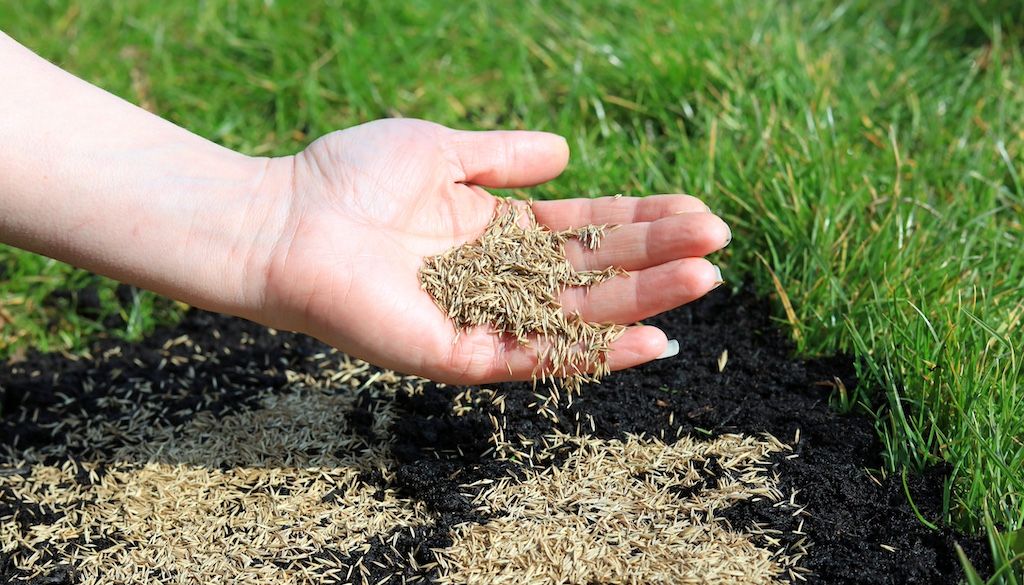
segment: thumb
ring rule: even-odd
[[[565,169],[569,155],[568,145],[564,137],[545,132],[519,131],[454,131],[448,137],[448,151],[454,156],[458,181],[493,188],[510,188],[530,186],[545,182],[558,176]]]

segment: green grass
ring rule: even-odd
[[[14,37],[85,78],[214,140],[251,154],[290,153],[329,130],[384,116],[415,116],[465,128],[525,128],[557,131],[569,137],[574,159],[563,178],[530,192],[535,197],[687,191],[699,195],[733,224],[736,238],[720,264],[734,283],[746,277],[778,299],[778,315],[804,353],[853,352],[867,381],[856,393],[835,393],[838,406],[875,411],[890,472],[946,462],[950,467],[945,520],[971,529],[981,527],[986,510],[1008,534],[1024,527],[1024,225],[1024,7],[1016,0],[750,2],[714,1],[490,2],[347,2],[319,8],[305,2],[234,2],[225,0],[200,3],[100,2],[12,3],[0,8],[0,22]],[[76,348],[102,327],[55,309],[39,312],[50,290],[83,281],[81,273],[8,249],[0,249],[0,301],[15,321],[6,352],[23,345]],[[147,296],[138,307],[120,307],[105,280],[100,286],[106,312],[137,312],[135,329],[113,332],[134,337],[173,314],[175,307]]]

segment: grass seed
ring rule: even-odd
[[[461,332],[477,326],[488,326],[497,334],[510,336],[522,346],[535,346],[538,364],[533,373],[534,381],[550,382],[553,394],[560,387],[570,393],[578,391],[583,383],[596,381],[608,373],[607,354],[611,345],[626,329],[622,325],[588,322],[576,313],[566,314],[560,300],[561,292],[570,287],[590,287],[625,273],[620,268],[610,267],[603,270],[577,271],[566,257],[564,246],[568,240],[577,238],[586,249],[597,250],[609,225],[591,225],[565,231],[552,231],[538,224],[530,206],[518,207],[512,204],[499,204],[494,217],[480,238],[426,259],[420,271],[421,286]]]

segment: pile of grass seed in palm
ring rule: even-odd
[[[573,237],[592,250],[598,248],[608,226],[603,225],[560,231],[551,231],[538,223],[529,205],[498,204],[494,218],[479,239],[426,259],[419,273],[422,286],[461,331],[478,326],[488,326],[497,334],[509,336],[522,345],[536,348],[538,363],[533,379],[551,380],[554,392],[560,387],[570,393],[578,391],[582,383],[596,381],[608,372],[607,356],[610,346],[626,329],[620,325],[587,322],[578,314],[564,312],[559,296],[567,287],[589,287],[624,273],[621,269],[611,267],[598,271],[577,271],[566,258],[564,246]]]

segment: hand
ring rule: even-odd
[[[564,139],[549,134],[521,132],[461,132],[416,120],[383,120],[325,136],[296,157],[262,159],[246,157],[210,142],[67,74],[0,33],[0,64],[11,80],[0,93],[0,138],[0,240],[205,308],[243,316],[269,325],[307,332],[353,355],[389,368],[446,382],[477,383],[532,376],[536,353],[480,329],[460,336],[419,285],[418,274],[423,258],[479,237],[491,219],[498,201],[482,188],[520,187],[548,181],[563,171],[569,153]],[[591,321],[630,323],[697,298],[721,281],[717,269],[701,257],[727,244],[729,229],[697,200],[683,195],[658,197],[540,202],[533,207],[538,220],[553,229],[603,223],[624,224],[607,236],[598,252],[585,252],[573,241],[567,247],[572,261],[582,269],[616,265],[633,272],[632,278],[616,278],[584,292],[565,291],[564,306]],[[611,368],[625,368],[653,359],[666,349],[665,334],[651,327],[633,327],[618,340],[608,358]]]
[[[324,136],[294,158],[286,185],[289,199],[283,233],[270,252],[261,320],[279,327],[307,332],[346,352],[379,365],[449,383],[470,384],[530,378],[536,364],[535,351],[479,328],[456,337],[456,329],[419,285],[418,272],[424,258],[477,238],[492,219],[498,200],[482,188],[523,187],[555,178],[567,164],[568,148],[562,137],[539,132],[465,132],[418,120],[380,120]],[[569,258],[579,269],[597,269],[612,265],[631,271],[629,277],[618,277],[586,291],[568,290],[562,295],[566,311],[578,310],[587,321],[632,323],[696,299],[721,283],[720,271],[702,257],[725,246],[731,237],[727,225],[698,200],[681,194],[639,198],[575,199],[535,203],[536,220],[554,230],[593,224],[622,224],[607,235],[599,250],[590,253],[574,241],[566,245]],[[612,369],[627,368],[657,358],[667,347],[664,333],[651,326],[633,326],[615,343],[608,359]]]

